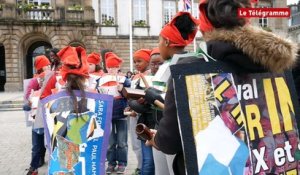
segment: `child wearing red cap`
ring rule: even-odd
[[[91,91],[96,91],[97,81],[104,73],[101,66],[100,65],[101,61],[101,57],[100,54],[93,52],[92,53],[88,55],[87,59],[89,66],[89,72],[90,76],[89,81],[89,87]]]
[[[36,70],[36,73],[34,77],[29,83],[27,89],[26,88],[25,98],[27,102],[27,106],[36,112],[37,104],[34,99],[40,97],[34,97],[34,91],[38,91],[42,87],[44,76],[46,71],[50,70],[50,64],[51,64],[47,57],[43,55],[35,57],[34,66]],[[32,155],[31,160],[30,167],[28,170],[27,175],[37,175],[38,173],[38,168],[42,166],[44,163],[46,149],[44,145],[44,128],[35,128],[33,125],[32,132]],[[36,118],[38,114],[32,111],[31,115],[34,115],[31,117]]]
[[[140,111],[132,111],[132,112],[129,119],[130,119],[130,128],[131,142],[133,150],[137,156],[138,166],[136,170],[136,173],[147,174],[154,174],[154,163],[153,159],[152,150],[150,147],[146,147],[145,144],[145,140],[141,141],[140,139],[137,139],[137,136],[135,130],[137,123],[142,123],[143,120],[150,118],[146,116],[151,116],[150,119],[153,119],[152,114],[152,112],[148,110],[145,110],[150,112],[138,113],[135,112],[142,112]],[[149,49],[140,49],[135,52],[133,56],[134,63],[136,69],[139,73],[134,76],[131,83],[131,87],[137,89],[145,89],[145,86],[141,78],[141,75],[145,77],[152,74],[150,73],[149,67],[151,50]],[[133,108],[135,107],[132,105],[142,104],[144,103],[142,99],[138,99],[140,100],[133,100],[129,101],[129,107],[130,105],[132,109]]]
[[[124,110],[127,105],[127,100],[122,96],[121,91],[122,87],[126,85],[126,79],[124,75],[119,72],[123,60],[114,53],[112,52],[105,52],[105,63],[106,69],[108,73],[102,75],[98,82],[98,89],[100,93],[108,94],[114,96],[113,108],[112,121],[112,128],[109,141],[109,145],[107,153],[108,166],[106,170],[106,174],[110,174],[114,172],[121,174],[125,173],[125,170],[127,166],[128,148],[127,140],[128,136],[127,129],[127,119],[124,114]]]
[[[88,55],[87,59],[89,66],[89,73],[92,74],[99,75],[100,77],[103,73],[102,68],[100,65],[102,59],[101,58],[100,54],[93,52],[92,53]]]

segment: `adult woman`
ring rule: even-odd
[[[295,61],[296,51],[296,46],[292,43],[286,40],[280,38],[271,33],[250,26],[247,18],[240,18],[236,15],[239,8],[246,7],[250,7],[250,0],[208,0],[201,0],[199,5],[200,13],[200,29],[207,44],[208,54],[219,61],[227,62],[238,73],[245,73],[269,71],[276,72],[284,71],[293,65]],[[169,153],[177,153],[177,174],[185,174],[183,156],[179,153],[182,152],[181,142],[176,115],[176,109],[173,86],[169,86],[166,96],[165,105],[164,116],[160,122],[159,128],[151,144],[155,144],[162,150],[169,150]],[[172,123],[173,131],[177,133],[170,133],[170,127]],[[177,143],[180,146],[173,146]],[[170,140],[172,141],[172,145],[170,145]],[[165,131],[167,127],[169,131]]]
[[[59,51],[59,49],[55,48],[51,49],[50,52],[51,66],[51,70],[53,71],[57,71],[61,66],[60,59],[57,54]]]
[[[172,61],[175,57],[187,57],[184,50],[187,45],[192,42],[197,32],[198,21],[189,14],[191,13],[183,12],[179,12],[173,19],[172,21],[163,28],[160,34],[159,45],[160,54],[164,60],[170,60],[167,63]],[[180,137],[176,115],[176,107],[174,97],[174,90],[169,88],[172,87],[170,83],[167,93],[165,101],[165,108],[163,112],[163,116],[159,122],[159,124],[156,135],[153,132],[154,136],[152,142],[149,144],[155,145],[163,152],[167,154],[177,154],[173,164],[174,174],[183,174],[180,172],[185,170],[181,168],[183,164],[183,157]],[[149,103],[153,103],[155,99],[159,99],[160,95],[154,95],[150,88],[148,91],[147,89],[146,99]],[[197,59],[194,58],[186,60],[186,62],[198,61]]]

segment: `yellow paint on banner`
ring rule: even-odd
[[[254,129],[255,127],[258,133],[259,138],[265,137],[264,136],[264,135],[262,127],[260,123],[261,116],[259,110],[258,106],[256,105],[246,105],[245,108],[248,127],[250,138],[251,142],[253,140],[255,140],[255,136]]]
[[[191,76],[186,76],[186,83],[188,96],[190,115],[192,119],[193,127],[193,132],[194,136],[200,131],[206,128],[211,120],[212,120],[212,118],[209,101],[208,99],[210,99],[210,95],[213,95],[213,91],[210,90],[211,86],[207,80],[211,78],[208,74],[206,79],[205,75],[189,75]]]
[[[289,90],[285,81],[282,77],[278,78],[275,78],[275,80],[276,86],[278,90],[278,97],[280,105],[280,107],[284,123],[284,127],[285,131],[289,131],[293,130],[291,111],[294,115],[294,109]]]
[[[267,78],[269,79],[263,79],[264,90],[266,99],[267,106],[269,114],[271,124],[272,128],[273,135],[281,133],[280,124],[280,122],[276,105],[275,100],[275,96],[274,91],[272,85],[271,79]]]

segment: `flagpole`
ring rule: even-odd
[[[130,55],[130,71],[133,72],[133,53],[132,53],[133,51],[132,36],[133,38],[132,33],[132,0],[130,0],[130,4],[129,2],[130,7],[129,10],[130,8],[129,13],[129,39],[130,51],[129,49]]]
[[[198,31],[198,29],[193,42],[194,48],[194,52],[198,51],[197,50],[196,41]],[[191,0],[191,13],[193,16],[193,12],[194,8],[193,10],[194,6],[194,0]]]

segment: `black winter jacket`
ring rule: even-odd
[[[286,40],[280,38],[266,31],[248,26],[248,27],[237,28],[231,31],[220,29],[204,35],[207,42],[207,50],[208,54],[219,61],[228,63],[238,73],[263,72],[267,70],[269,71],[278,72],[286,70],[292,66],[296,59],[296,52],[297,48],[296,45]],[[167,154],[176,154],[176,157],[173,163],[173,168],[176,175],[185,175],[184,159],[182,151],[182,145],[178,125],[176,104],[175,104],[173,83],[169,83],[168,89],[166,94],[165,103],[165,108],[163,112],[163,116],[159,123],[159,126],[155,138],[155,142],[161,151]],[[192,62],[191,59],[183,59],[177,63],[179,64]],[[192,60],[195,61],[205,61],[203,60]]]

